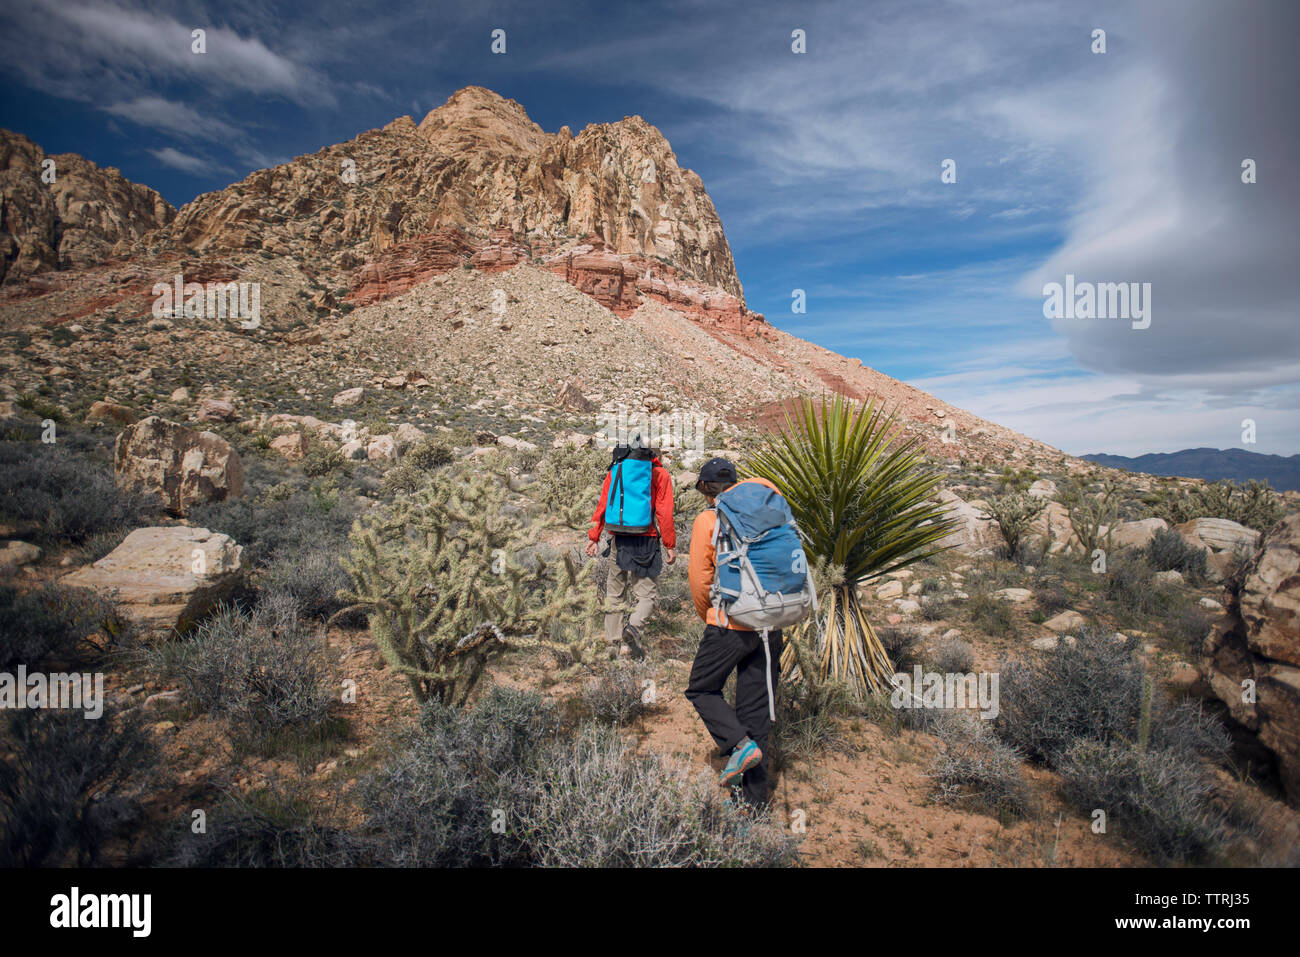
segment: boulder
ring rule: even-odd
[[[957,520],[955,529],[939,543],[944,547],[950,547],[967,554],[988,551],[1002,544],[1003,540],[996,522],[983,518],[978,507],[965,501],[948,489],[941,489],[938,495],[940,503],[946,506],[948,516]]]
[[[1050,480],[1040,479],[1031,484],[1027,493],[1032,498],[1051,499],[1055,498],[1058,493],[1058,489],[1055,483]]]
[[[87,423],[106,421],[111,421],[126,425],[133,423],[137,417],[136,412],[128,407],[109,400],[103,400],[92,403],[85,418]]]
[[[503,447],[517,451],[526,452],[538,451],[538,446],[531,442],[510,436],[499,436],[497,439],[497,444]]]
[[[593,411],[594,405],[585,397],[580,380],[571,379],[562,385],[555,398],[555,405],[567,411],[579,413],[587,413]]]
[[[93,589],[113,599],[122,613],[142,628],[148,638],[165,637],[188,628],[218,602],[231,597],[243,574],[242,549],[229,536],[200,528],[177,526],[140,528],[130,533],[116,549],[100,560],[62,577],[63,584]]]
[[[424,438],[424,432],[414,425],[404,423],[398,426],[393,434],[398,453],[401,454]]]
[[[356,387],[341,391],[335,395],[332,400],[332,405],[336,407],[345,407],[355,405],[360,403],[364,397],[365,391],[364,387]]]
[[[395,460],[398,455],[396,441],[392,435],[380,435],[371,439],[366,447],[366,457],[372,461],[380,460],[387,461]]]
[[[366,448],[360,440],[355,439],[343,444],[340,448],[340,453],[344,459],[355,461],[358,460],[365,460],[367,456]]]
[[[39,547],[26,542],[18,541],[11,541],[6,543],[0,551],[0,569],[11,569],[27,565],[36,562],[41,557],[42,551]]]
[[[307,435],[300,432],[277,435],[270,443],[270,449],[285,457],[288,461],[298,461],[304,458],[308,449]]]
[[[875,592],[875,597],[879,600],[887,600],[901,597],[904,592],[904,587],[901,581],[889,581],[878,587]]]
[[[1246,576],[1240,597],[1215,624],[1202,649],[1200,691],[1221,700],[1234,720],[1251,733],[1275,764],[1289,803],[1300,807],[1300,513],[1290,515],[1266,532]],[[1253,682],[1254,700],[1243,691],[1243,682]]]
[[[1032,597],[1032,593],[1029,589],[1012,587],[998,590],[993,593],[993,597],[997,599],[1014,603],[1023,603],[1029,601]]]
[[[243,491],[243,469],[239,455],[225,440],[210,432],[198,432],[156,416],[150,416],[127,428],[117,436],[115,447],[115,474],[118,486],[156,496],[170,513],[181,516],[193,505],[239,497]]]
[[[1208,548],[1214,552],[1234,551],[1240,548],[1253,551],[1258,542],[1259,532],[1226,519],[1216,518],[1199,518],[1174,526],[1176,530],[1193,545]]]
[[[1146,546],[1155,536],[1157,532],[1168,528],[1168,524],[1164,519],[1153,517],[1131,522],[1124,522],[1118,523],[1111,533],[1112,545],[1139,548]]]
[[[1182,574],[1176,570],[1167,570],[1156,572],[1153,577],[1153,581],[1158,585],[1171,586],[1175,586],[1184,584],[1184,578]]]
[[[1077,631],[1086,625],[1086,621],[1081,614],[1073,610],[1066,610],[1047,620],[1042,624],[1049,630],[1057,634],[1062,634],[1068,632]]]
[[[584,448],[593,447],[595,443],[594,437],[570,430],[564,430],[557,434],[552,444],[552,448]]]
[[[229,400],[210,398],[205,398],[200,401],[196,413],[197,421],[213,421],[226,422],[235,421],[238,417],[234,404]]]

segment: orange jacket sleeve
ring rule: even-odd
[[[715,551],[712,540],[716,519],[715,511],[709,508],[697,516],[692,527],[688,571],[688,578],[692,600],[700,616],[708,623],[716,624],[716,612],[712,606],[709,592],[714,579],[715,569]]]
[[[593,525],[588,534],[589,539],[594,542],[598,542],[604,529],[604,518],[611,477],[611,473],[607,472],[605,476],[596,509],[591,520]]]
[[[663,466],[656,466],[652,472],[652,500],[656,522],[663,546],[671,549],[676,547],[676,533],[674,521],[674,494],[672,477]]]

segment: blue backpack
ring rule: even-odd
[[[604,518],[606,529],[612,533],[643,534],[654,530],[652,499],[652,477],[654,452],[650,449],[636,449],[620,446],[614,450],[614,459],[610,468],[610,482]]]
[[[715,576],[710,595],[725,627],[761,632],[768,663],[768,691],[770,716],[775,720],[768,638],[768,631],[796,624],[818,605],[810,568],[788,502],[777,492],[758,482],[742,482],[721,493],[716,500],[717,519],[714,530]]]

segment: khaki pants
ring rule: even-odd
[[[629,598],[635,604],[630,618],[630,624],[639,629],[643,627],[653,611],[656,594],[656,582],[654,578],[637,576],[618,567],[614,550],[611,546],[610,565],[605,594],[605,641],[612,643],[621,641],[623,626],[623,611]]]

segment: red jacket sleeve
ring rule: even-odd
[[[672,477],[663,466],[655,466],[652,472],[652,505],[663,546],[671,549],[676,547],[676,533],[674,521],[674,502]]]
[[[611,474],[607,471],[602,487],[597,506],[591,520],[593,526],[589,531],[588,536],[591,541],[598,542],[604,529],[604,517],[610,483]]]

